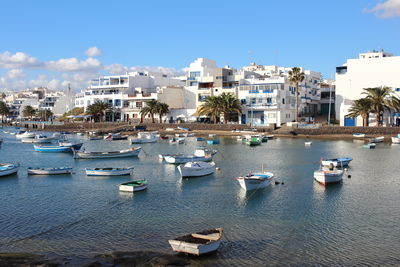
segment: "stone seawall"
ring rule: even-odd
[[[363,133],[367,135],[397,135],[400,131],[400,127],[356,127],[334,126],[326,126],[316,129],[306,129],[298,128],[291,130],[298,134],[309,135],[347,135],[345,134],[351,135],[355,133]]]

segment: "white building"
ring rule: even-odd
[[[365,53],[361,53],[357,59],[348,59],[346,63],[336,68],[336,119],[340,121],[340,125],[345,126],[362,126],[362,119],[361,117],[354,119],[347,117],[348,111],[352,105],[353,101],[365,97],[362,93],[364,88],[369,88],[385,86],[391,87],[399,96],[400,92],[400,57],[383,51],[374,51]],[[394,122],[387,113],[383,121],[383,125],[388,125]],[[375,125],[375,116],[370,116],[371,124],[369,125]]]
[[[157,100],[161,100],[169,105],[174,109],[183,108],[183,104],[178,103],[182,98],[182,93],[184,82],[179,79],[172,78],[165,74],[145,71],[142,72],[134,72],[123,75],[107,76],[102,77],[92,80],[90,87],[75,96],[75,107],[84,107],[85,110],[90,105],[98,101],[105,102],[111,105],[112,110],[106,113],[106,121],[115,121],[122,120],[126,121],[140,118],[140,109],[145,106],[145,102],[153,99]]]

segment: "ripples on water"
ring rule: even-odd
[[[139,159],[130,158],[99,160],[74,160],[70,154],[57,153],[51,154],[34,152],[31,144],[22,144],[12,136],[0,132],[5,142],[0,149],[0,162],[20,162],[22,166],[18,175],[0,178],[0,251],[18,251],[68,255],[90,256],[115,250],[157,250],[169,252],[168,239],[189,232],[220,226],[224,228],[225,236],[223,245],[216,255],[200,259],[204,264],[216,266],[313,265],[365,265],[376,266],[400,264],[398,253],[400,246],[400,197],[398,168],[399,164],[400,146],[381,144],[374,150],[363,150],[360,143],[349,141],[326,141],[314,140],[311,147],[304,147],[304,139],[278,138],[258,147],[250,148],[231,138],[223,138],[221,144],[212,146],[219,151],[215,159],[216,165],[222,169],[207,177],[181,180],[175,166],[163,163],[158,160],[159,153],[191,152],[200,143],[189,137],[186,145],[170,145],[164,141],[154,144],[144,144]],[[342,184],[324,187],[313,181],[313,171],[317,169],[320,157],[332,157],[349,156],[354,158],[349,169],[351,179],[345,177]],[[117,185],[130,179],[127,177],[85,177],[84,167],[135,166],[134,178],[145,178],[149,180],[149,187],[147,191],[134,194],[119,193]],[[250,193],[243,192],[233,178],[261,168],[261,164],[275,174],[276,180],[283,181],[283,185],[273,185],[266,189]],[[75,174],[68,176],[26,176],[27,166],[74,166]],[[87,150],[104,150],[122,148],[128,146],[128,141],[84,141]]]

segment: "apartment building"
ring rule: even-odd
[[[360,53],[358,58],[352,59],[348,59],[345,64],[336,68],[336,102],[335,106],[336,112],[336,119],[340,121],[340,125],[345,126],[362,126],[362,118],[360,117],[354,119],[347,116],[349,109],[352,105],[353,101],[364,97],[363,92],[363,88],[369,88],[385,86],[391,87],[399,97],[400,95],[400,57],[382,50],[364,53]],[[388,125],[400,123],[400,114],[394,114],[386,113],[381,115],[381,119],[384,125]],[[376,125],[375,116],[370,116],[370,126]]]

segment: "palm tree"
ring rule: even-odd
[[[241,113],[241,104],[239,100],[233,94],[227,93],[222,93],[219,97],[222,104],[222,110],[224,114],[224,122],[225,124],[228,122],[228,118],[231,113]]]
[[[4,116],[7,116],[10,112],[8,107],[5,102],[1,101],[0,102],[0,114],[2,117],[2,123],[4,120]]]
[[[353,118],[360,116],[363,118],[363,127],[369,126],[368,125],[368,120],[369,114],[371,110],[371,103],[370,99],[366,98],[360,98],[362,99],[355,100],[353,103],[353,104],[349,110],[349,113],[346,115]]]
[[[217,124],[217,119],[223,110],[223,104],[221,100],[221,97],[214,96],[210,96],[205,99],[205,101],[198,111],[199,115],[211,115],[212,121]]]
[[[108,103],[100,101],[97,101],[91,105],[88,106],[86,112],[91,115],[95,118],[98,118],[100,122],[101,122],[103,118],[106,111],[110,109],[110,105]]]
[[[152,120],[152,123],[155,123],[154,115],[158,113],[158,109],[157,107],[159,102],[156,100],[153,99],[147,102],[146,101],[146,106],[141,109],[140,114],[143,116],[150,115]]]
[[[288,77],[290,84],[294,85],[296,89],[295,91],[296,99],[296,121],[298,121],[298,107],[299,103],[298,99],[299,95],[298,89],[299,87],[299,83],[303,82],[305,78],[305,73],[300,71],[302,70],[298,67],[294,67],[287,73],[289,73],[289,77]]]
[[[370,88],[365,88],[363,94],[365,94],[367,99],[369,99],[371,104],[371,108],[370,111],[374,113],[375,113],[376,119],[376,125],[380,127],[380,115],[385,109],[389,109],[390,105],[390,99],[389,97],[392,91],[391,88],[384,86],[380,87]]]
[[[47,120],[47,119],[52,117],[53,116],[53,112],[50,110],[48,110],[44,109],[46,110],[41,110],[37,112],[37,116],[42,120]]]
[[[400,99],[395,96],[392,95],[390,99],[388,101],[388,106],[392,111],[396,112],[400,112]]]
[[[25,106],[22,112],[24,117],[29,117],[31,120],[32,118],[36,113],[36,111],[32,106],[28,105],[26,106]]]
[[[157,108],[157,112],[159,115],[159,121],[161,124],[162,120],[162,116],[163,116],[169,113],[169,105],[165,103],[159,102],[158,101]]]

